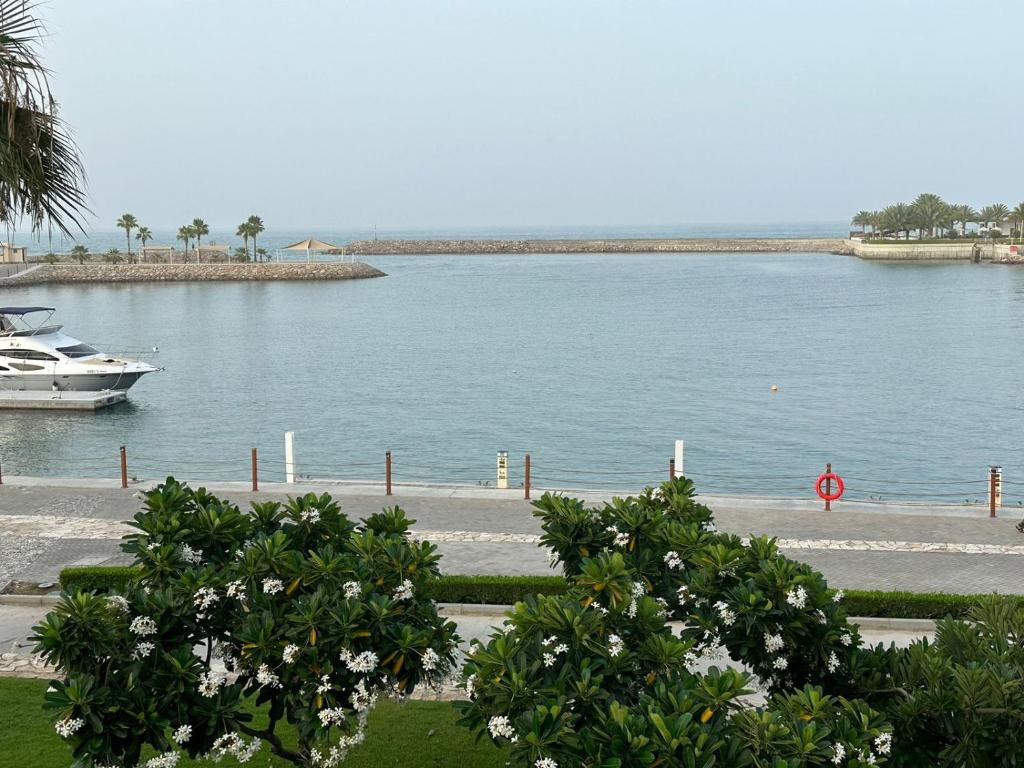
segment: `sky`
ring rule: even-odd
[[[347,2],[236,0],[47,0],[42,11],[49,31],[42,55],[53,71],[52,87],[87,163],[94,231],[111,230],[118,215],[130,211],[151,228],[172,228],[200,216],[215,228],[231,228],[255,212],[273,229],[340,227],[632,226],[718,222],[834,221],[927,191],[973,205],[1024,200],[1021,136],[1024,71],[1019,62],[1024,3],[975,1],[689,2],[354,0]]]

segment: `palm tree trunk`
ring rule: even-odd
[[[253,249],[254,261],[255,261],[257,257],[256,236],[255,232],[252,236],[253,240]]]
[[[131,263],[132,259],[131,258],[131,250],[130,243],[131,245],[130,233],[130,229],[126,227],[126,233],[128,256],[128,263]]]

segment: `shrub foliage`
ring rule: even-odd
[[[380,695],[407,696],[420,684],[438,684],[455,664],[455,624],[442,620],[424,591],[437,575],[436,547],[406,537],[411,521],[396,507],[352,524],[329,496],[306,495],[284,503],[256,503],[248,513],[202,489],[194,490],[170,478],[148,495],[122,548],[134,555],[139,579],[126,581],[123,594],[103,596],[81,591],[69,593],[35,630],[37,650],[62,673],[46,696],[46,705],[56,713],[58,733],[68,740],[77,766],[136,766],[144,744],[162,753],[148,764],[156,768],[175,765],[179,748],[193,757],[232,755],[246,761],[264,742],[278,756],[299,765],[336,765],[362,738],[368,710]],[[294,726],[299,745],[286,747],[276,730],[282,720]],[[269,714],[269,725],[256,729],[248,705],[263,706]]]

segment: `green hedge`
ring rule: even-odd
[[[568,583],[560,576],[475,576],[445,575],[431,585],[429,596],[439,602],[485,604],[512,604],[530,594],[558,594],[566,591]],[[934,619],[965,616],[970,607],[986,596],[949,594],[844,590],[844,602],[848,615],[887,618],[907,618]],[[65,568],[60,575],[61,588],[68,593],[78,590],[102,592],[122,590],[127,582],[135,577],[137,569],[131,566],[93,566]],[[1024,596],[1004,596],[1008,600],[1024,610]]]

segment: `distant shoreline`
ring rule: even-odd
[[[851,254],[852,250],[847,240],[839,238],[628,238],[582,239],[400,239],[355,241],[337,252],[358,255],[521,254],[626,253],[770,252],[822,252]]]

